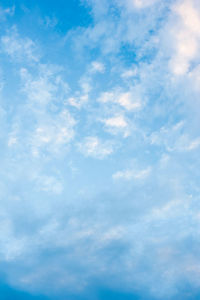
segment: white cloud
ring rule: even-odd
[[[123,115],[117,115],[119,116],[115,116],[111,118],[107,119],[104,120],[105,125],[109,127],[123,128],[127,127],[128,124],[127,123]]]
[[[8,139],[8,146],[10,147],[16,144],[17,142],[17,138],[12,136]]]
[[[199,148],[200,144],[200,137],[193,139],[192,140],[189,136],[185,135],[182,135],[178,140],[175,146],[175,149],[181,151],[191,151],[196,149]]]
[[[91,67],[91,72],[97,72],[104,73],[105,69],[105,67],[103,63],[97,61],[93,61],[95,62],[92,62]]]
[[[177,19],[175,20],[179,23],[175,25],[175,28],[170,28],[174,45],[174,53],[170,61],[170,67],[172,72],[176,75],[183,75],[188,72],[192,61],[198,57],[199,57],[200,41],[200,12],[197,7],[194,6],[194,1],[185,0],[177,3],[173,7],[173,11]],[[170,25],[174,27],[174,24]]]
[[[132,110],[136,110],[140,108],[141,108],[141,100],[136,98],[134,100],[134,95],[132,93],[128,92],[126,93],[122,93],[119,97],[117,101],[119,104],[129,111]]]
[[[140,45],[141,49],[148,39],[150,30],[154,30],[157,23],[162,16],[162,9],[155,9],[155,5],[163,2],[159,0],[119,0],[108,2],[104,1],[99,5],[96,0],[91,0],[87,2],[91,7],[92,15],[94,19],[94,23],[87,27],[76,32],[76,37],[72,39],[78,52],[79,52],[85,48],[94,49],[98,48],[104,56],[110,53],[119,53],[122,46],[129,44],[130,46],[135,45]],[[165,1],[162,6],[169,6],[169,1]],[[118,17],[114,19],[115,11],[116,11]],[[70,38],[74,32],[70,33],[67,38]],[[112,10],[114,7],[114,14],[112,14]],[[150,14],[148,9],[152,9]],[[96,8],[100,6],[100,10]]]
[[[88,95],[92,88],[91,83],[91,78],[86,77],[86,78],[83,77],[80,81],[80,86],[82,90],[83,94],[84,94]]]
[[[13,27],[7,34],[1,37],[1,46],[4,52],[12,58],[15,62],[18,61],[24,61],[25,58],[28,62],[38,62],[39,58],[38,49],[36,45],[31,39],[26,37],[24,38],[20,37],[16,28],[17,27]]]
[[[150,141],[152,144],[161,146],[166,148],[167,151],[171,152],[175,151],[180,152],[188,152],[199,148],[200,144],[200,138],[199,136],[195,137],[191,136],[187,133],[182,132],[186,125],[182,122],[179,122],[173,126],[169,128],[165,127],[163,127],[157,132],[153,132],[150,137]]]
[[[104,103],[111,102],[115,102],[115,98],[116,96],[114,92],[103,92],[100,96],[98,100],[100,102]]]
[[[178,4],[174,6],[174,10],[181,18],[183,23],[191,32],[192,33],[197,34],[199,37],[200,33],[200,17],[198,9],[198,6],[195,7],[195,1],[193,0],[183,0],[185,1],[178,2]]]
[[[128,122],[124,116],[119,114],[112,117],[105,119],[101,120],[105,125],[105,129],[112,134],[116,135],[122,133],[124,138],[128,137],[130,135],[130,131],[131,129]]]
[[[74,127],[76,123],[75,120],[65,106],[65,100],[69,90],[68,84],[61,77],[59,68],[48,65],[42,65],[38,64],[38,72],[33,75],[27,69],[23,68],[20,71],[22,87],[21,91],[25,97],[23,104],[23,109],[28,109],[29,115],[29,120],[27,120],[29,127],[24,132],[23,141],[32,153],[32,155],[39,158],[41,153],[45,152],[51,155],[61,153],[61,151],[66,152],[67,146],[74,136],[75,132]]]
[[[85,96],[83,100],[83,98],[78,98],[78,99],[75,97],[71,97],[68,99],[68,103],[72,106],[77,107],[75,108],[80,109],[81,106],[84,101],[85,103],[88,99],[89,98]]]
[[[92,83],[93,77],[92,79],[91,73],[97,72],[97,69],[96,71],[93,69],[89,69],[84,76],[81,77],[79,81],[79,90],[75,91],[67,100],[68,104],[79,109],[80,109],[88,102],[91,90],[92,90]]]
[[[27,244],[27,240],[24,236],[19,238],[15,236],[15,229],[13,224],[11,220],[6,216],[2,216],[0,222],[1,235],[0,236],[0,246],[1,244],[0,250],[1,256],[4,257],[4,261],[6,262],[10,262],[15,260],[20,257],[25,250],[26,250]]]
[[[78,108],[76,109],[81,109],[84,105],[85,104],[88,102],[89,98],[89,92],[87,93],[76,92],[74,97],[70,97],[67,99],[67,103],[71,106]]]
[[[44,175],[40,175],[33,178],[36,183],[36,186],[38,190],[50,193],[51,195],[52,193],[55,194],[60,195],[63,191],[63,186],[61,181],[55,177],[53,176]]]
[[[136,170],[128,169],[123,171],[119,171],[115,173],[112,175],[113,179],[118,180],[116,179],[132,180],[136,179],[137,180],[141,180],[146,178],[150,175],[151,171],[151,169],[149,166],[148,168],[141,170]]]
[[[54,69],[51,65],[44,65],[38,64],[38,74],[34,77],[27,69],[23,68],[20,71],[21,78],[22,82],[22,90],[27,96],[29,100],[29,105],[33,105],[36,107],[40,106],[40,110],[42,107],[44,108],[51,103],[61,102],[64,101],[69,91],[69,87],[67,83],[63,81],[59,74],[58,70]]]
[[[63,110],[61,113],[56,116],[50,117],[44,116],[44,120],[37,123],[37,127],[31,136],[30,143],[32,148],[32,152],[34,156],[38,156],[42,150],[49,152],[55,152],[53,153],[59,152],[62,148],[62,151],[66,151],[68,143],[73,139],[74,135],[74,128],[73,128],[76,123],[72,116],[71,116],[67,110]]]
[[[142,102],[140,98],[139,92],[139,88],[137,86],[130,91],[126,92],[120,92],[119,89],[113,90],[115,91],[106,92],[102,93],[99,98],[98,101],[104,103],[113,103],[117,104],[122,107],[128,111],[134,111],[140,109],[142,105]]]
[[[130,6],[132,5],[136,8],[145,8],[154,4],[159,1],[161,0],[128,0],[128,2]]]
[[[137,75],[137,71],[139,71],[135,68],[131,69],[128,69],[124,71],[123,72],[121,75],[121,77],[127,79],[127,78],[131,78]]]
[[[107,141],[102,141],[97,137],[93,136],[89,136],[88,138],[87,136],[83,142],[78,144],[78,147],[81,152],[86,156],[90,156],[95,158],[102,159],[108,156],[113,153],[113,145],[111,142]]]

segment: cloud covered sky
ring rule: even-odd
[[[75,0],[65,1],[3,0],[0,4],[0,201],[0,291],[2,300],[21,299],[100,300],[120,299],[165,300],[192,300],[200,298],[200,130],[200,4],[198,0]]]

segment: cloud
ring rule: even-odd
[[[11,16],[13,16],[15,12],[15,8],[13,5],[12,7],[4,8],[0,7],[0,16],[1,22],[4,21],[5,21],[6,17]]]
[[[38,68],[34,76],[25,68],[20,68],[20,74],[22,82],[22,86],[21,90],[26,94],[29,100],[30,105],[33,104],[37,106],[35,107],[45,108],[48,104],[52,103],[56,103],[57,98],[62,104],[66,98],[69,91],[69,87],[67,83],[63,80],[59,73],[60,73],[60,69],[50,65],[46,65],[38,64]]]
[[[117,90],[117,87],[114,91],[104,92],[102,93],[99,98],[98,101],[104,103],[113,103],[117,104],[122,107],[128,111],[136,111],[141,108],[142,104],[139,93],[139,89],[137,86],[130,91],[124,92],[119,91],[119,87]]]
[[[53,28],[57,26],[58,22],[57,18],[55,16],[51,17],[49,16],[45,16],[44,19],[41,20],[41,24],[45,26],[47,28]]]
[[[115,116],[115,117],[104,120],[105,125],[109,127],[110,125],[110,127],[123,128],[127,127],[127,123],[122,115],[120,116]]]
[[[101,74],[104,73],[105,69],[105,65],[102,63],[97,61],[94,61],[90,62],[86,69],[86,70],[79,80],[78,82],[79,86],[77,90],[73,92],[73,93],[67,100],[69,104],[70,105],[77,108],[78,109],[82,109],[85,105],[86,107],[91,98],[91,95],[93,91],[93,86],[95,85],[95,81],[96,81],[95,75],[99,73]]]
[[[186,1],[176,3],[173,8],[173,12],[177,15],[179,19],[175,29],[171,29],[172,35],[174,42],[174,54],[170,61],[170,67],[172,71],[176,75],[182,75],[188,72],[191,64],[198,56],[199,49],[200,43],[200,12],[196,6],[195,8],[194,1],[184,0]]]
[[[29,118],[26,117],[27,129],[19,128],[18,132],[11,138],[17,139],[17,135],[22,135],[23,137],[24,143],[34,157],[39,157],[42,153],[58,155],[62,151],[67,151],[67,147],[69,143],[74,137],[75,133],[74,128],[77,123],[65,106],[65,100],[69,90],[68,84],[64,81],[59,73],[60,71],[50,66],[38,65],[38,71],[36,75],[31,74],[27,69],[23,68],[20,71],[22,88],[21,89],[21,93],[25,99],[22,105],[22,115],[24,110],[28,109],[29,113]]]
[[[36,45],[31,39],[26,37],[24,38],[20,37],[18,33],[17,29],[14,25],[7,33],[7,34],[1,37],[1,46],[4,52],[11,57],[12,60],[17,61],[22,61],[25,59],[29,62],[38,62],[39,58],[38,50]]]
[[[162,127],[159,132],[153,132],[150,137],[151,143],[157,145],[161,145],[165,147],[167,151],[171,152],[172,151],[184,152],[185,151],[191,151],[199,148],[200,143],[200,139],[199,136],[195,137],[189,136],[188,134],[184,133],[181,132],[185,126],[184,122],[179,122],[170,128],[166,128]]]
[[[91,71],[92,72],[97,72],[104,73],[105,69],[105,67],[101,62],[96,61],[92,62]]]
[[[156,30],[162,18],[162,14],[164,13],[164,8],[170,6],[170,2],[164,2],[153,0],[136,0],[138,1],[131,0],[123,1],[119,0],[105,4],[105,0],[101,5],[95,0],[93,1],[86,1],[86,3],[90,5],[93,18],[93,23],[86,28],[81,28],[81,30],[75,34],[76,38],[73,38],[74,47],[79,53],[85,49],[99,49],[103,55],[114,54],[120,53],[123,47],[133,46],[142,48],[148,40],[150,36],[150,32]],[[67,38],[72,37],[68,32]],[[151,14],[149,14],[149,10],[151,10]],[[147,8],[144,11],[143,8]]]
[[[85,156],[89,156],[100,159],[103,159],[109,155],[113,153],[113,146],[111,142],[107,141],[101,141],[98,137],[92,136],[88,136],[90,137],[86,137],[84,141],[78,145],[79,151],[83,153]]]
[[[126,79],[129,78],[133,77],[137,75],[137,69],[135,68],[131,69],[124,70],[122,74],[121,73],[121,77]]]
[[[67,110],[64,110],[54,118],[50,117],[43,115],[44,121],[38,122],[37,126],[32,134],[29,142],[31,145],[32,150],[32,154],[35,156],[39,155],[40,151],[44,150],[48,152],[52,152],[55,153],[61,150],[61,149],[66,151],[68,143],[73,139],[74,135],[74,130],[73,128],[76,123],[74,119],[72,118]]]
[[[117,179],[132,180],[136,179],[137,180],[141,180],[146,178],[150,175],[151,169],[149,166],[148,168],[139,171],[133,170],[117,171],[119,172],[114,173],[112,177],[116,180]]]
[[[115,115],[115,116],[105,119],[102,120],[102,121],[105,125],[105,129],[112,134],[116,135],[122,133],[124,137],[128,137],[130,134],[130,127],[127,121],[123,115]]]
[[[118,100],[118,102],[120,105],[128,110],[136,110],[140,108],[141,107],[141,103],[140,99],[133,100],[133,95],[129,92],[121,94]]]
[[[18,258],[25,249],[26,247],[26,238],[15,238],[13,230],[14,232],[12,221],[5,217],[3,218],[1,218],[0,226],[1,226],[2,233],[0,239],[0,244],[5,246],[1,247],[1,254],[6,262],[13,261]]]
[[[45,176],[47,175],[39,176],[39,178],[36,174],[36,177],[34,179],[36,182],[37,189],[42,190],[40,191],[48,192],[50,194],[56,194],[58,195],[62,193],[63,191],[63,187],[62,182],[58,179],[52,176]]]
[[[127,1],[130,6],[132,5],[133,6],[136,8],[140,8],[139,9],[148,7],[154,4],[159,1],[161,0],[129,0]]]

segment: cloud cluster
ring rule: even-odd
[[[46,45],[47,39],[42,39],[36,43],[31,35],[23,34],[13,22],[4,20],[7,28],[1,32],[0,47],[3,59],[0,73],[8,79],[1,87],[0,104],[1,129],[0,136],[2,145],[1,150],[0,191],[1,203],[0,226],[0,246],[2,269],[9,283],[22,289],[46,294],[53,299],[63,299],[75,294],[75,299],[81,295],[83,299],[99,299],[94,290],[96,286],[136,293],[145,299],[192,299],[195,290],[200,291],[199,272],[198,234],[200,225],[199,204],[199,159],[200,139],[199,132],[200,60],[199,56],[200,36],[200,9],[198,1],[122,0],[103,1],[89,0],[83,2],[92,20],[87,26],[60,33],[54,31],[55,27],[45,15],[46,29],[50,31],[50,39],[59,37],[59,43],[55,46],[59,54],[52,54]],[[14,15],[12,8],[3,11],[8,15]]]

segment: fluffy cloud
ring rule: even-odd
[[[173,12],[177,15],[178,19],[178,23],[175,29],[171,29],[173,40],[174,38],[174,54],[170,61],[170,65],[172,72],[176,75],[182,75],[188,72],[191,64],[196,58],[199,58],[200,34],[200,12],[194,1],[189,1],[185,0],[187,1],[180,2],[174,5]]]
[[[132,91],[124,92],[120,92],[117,88],[115,91],[105,92],[101,94],[98,100],[99,102],[106,103],[114,103],[124,108],[128,111],[132,111],[140,109],[142,105],[142,102],[139,95],[138,87],[135,87]]]

